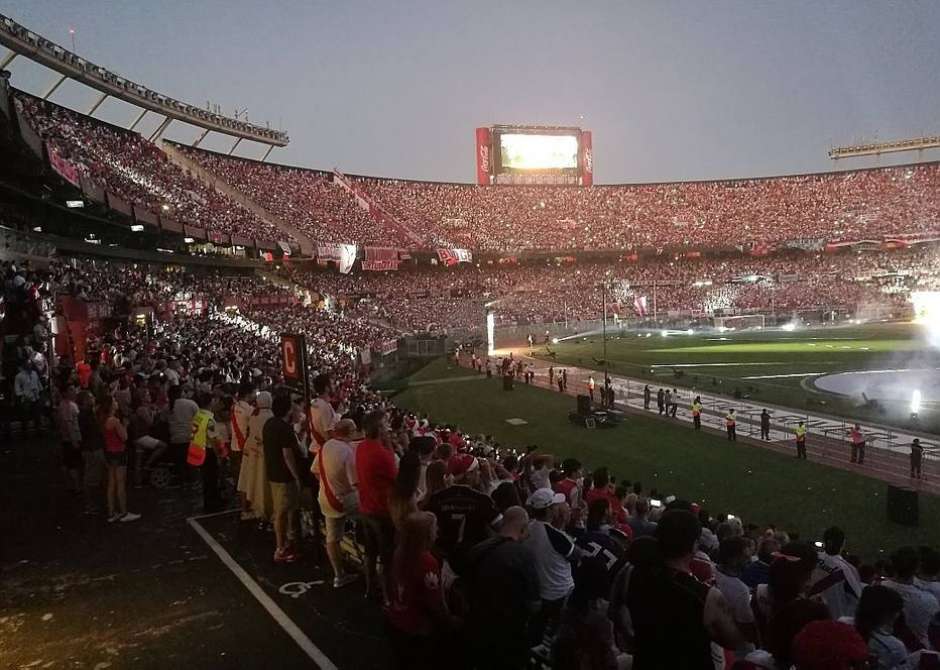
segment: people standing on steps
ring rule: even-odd
[[[726,424],[727,438],[730,441],[736,441],[736,424],[735,409],[731,408],[726,415],[725,420]]]
[[[658,413],[661,415],[665,412],[665,393],[663,389],[659,388],[657,392],[657,401]]]
[[[672,393],[667,389],[664,393],[663,407],[663,411],[659,413],[663,414],[664,413],[668,418],[672,403]]]
[[[805,460],[807,458],[806,449],[806,434],[807,432],[804,421],[800,421],[798,425],[794,430],[796,439],[797,454],[797,458]]]
[[[643,395],[644,406],[644,410],[649,410],[651,402],[651,394],[652,396],[651,390],[648,384],[644,386]]]
[[[760,418],[761,439],[766,440],[770,440],[770,414],[766,408],[762,410]]]
[[[678,403],[680,396],[678,391],[675,387],[672,391],[671,402],[669,409],[669,414],[672,418],[676,418],[678,406]]]

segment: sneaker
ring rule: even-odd
[[[107,522],[109,523],[113,523],[118,521],[122,519],[122,515],[118,514],[112,514],[108,517]]]
[[[292,562],[297,560],[301,558],[302,555],[294,546],[290,545],[284,549],[284,554],[285,558],[288,562]]]
[[[296,559],[296,555],[292,554],[287,550],[276,550],[273,557],[274,562],[279,564],[288,563],[293,563]]]
[[[142,515],[138,514],[129,512],[118,518],[122,522],[132,522],[140,519]]]
[[[357,580],[359,575],[353,574],[346,574],[345,576],[339,577],[334,578],[333,583],[333,587],[337,589],[345,586]]]

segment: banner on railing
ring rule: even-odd
[[[362,271],[375,271],[379,272],[390,271],[398,271],[400,262],[397,260],[362,260]]]
[[[335,262],[338,266],[339,271],[344,274],[348,274],[351,270],[356,258],[358,247],[354,244],[328,243],[317,243],[317,257],[319,262]]]
[[[399,250],[394,247],[364,247],[364,253],[365,257],[362,263],[362,269],[368,271],[391,271],[398,270],[399,266],[399,259],[398,261]]]
[[[379,346],[379,350],[382,355],[385,356],[395,352],[398,348],[398,339],[390,339],[382,342]]]
[[[445,266],[452,266],[464,262],[468,263],[472,262],[472,254],[469,250],[456,248],[449,248],[447,249],[437,249],[438,257]]]
[[[54,171],[71,184],[77,187],[81,187],[81,177],[77,168],[70,162],[61,156],[51,143],[46,142],[46,147],[50,164]]]

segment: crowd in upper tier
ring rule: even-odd
[[[245,194],[272,214],[316,241],[401,246],[405,241],[398,238],[396,232],[373,220],[365,209],[360,206],[351,194],[334,182],[332,173],[269,164],[251,160],[230,157],[179,145],[179,149],[202,166]]]
[[[758,179],[581,187],[531,186],[483,186],[361,177],[343,179],[356,194],[337,183],[332,173],[281,166],[178,146],[183,154],[290,226],[315,241],[409,248],[451,247],[507,252],[537,249],[570,250],[756,246],[765,249],[795,241],[814,246],[833,240],[859,240],[940,234],[940,164],[934,163],[856,171]],[[139,207],[217,233],[258,240],[288,240],[289,235],[173,163],[162,150],[139,135],[23,94],[14,98],[30,127],[99,187]],[[388,214],[372,216],[369,208]]]
[[[415,229],[425,232],[431,245],[494,250],[648,248],[676,246],[735,246],[745,244],[771,245],[797,239],[880,239],[884,236],[940,232],[940,165],[924,165],[828,174],[745,180],[586,187],[495,186],[491,187],[364,178],[356,180],[365,193]]]
[[[70,163],[102,190],[115,195],[136,207],[171,218],[180,223],[226,235],[232,235],[251,240],[275,241],[288,239],[284,232],[261,219],[250,211],[171,162],[163,151],[140,135],[30,96],[17,95],[14,103],[35,132],[50,145],[59,156]]]

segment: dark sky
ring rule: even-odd
[[[917,161],[917,154],[833,164],[825,154],[831,145],[940,133],[940,2],[650,0],[646,2],[411,1],[163,0],[0,0],[0,12],[68,47],[70,26],[75,28],[76,52],[129,78],[193,104],[218,103],[227,114],[247,106],[249,119],[283,127],[292,137],[288,148],[271,153],[272,161],[386,176],[461,181],[473,180],[473,128],[494,123],[578,125],[594,131],[596,180],[606,183],[770,175]],[[39,93],[53,80],[53,73],[19,59],[12,68],[14,85]],[[61,87],[54,101],[88,108],[96,94],[73,84]],[[109,121],[129,123],[135,113],[124,103],[107,102],[97,115]],[[169,137],[191,141],[196,131],[176,123]],[[238,154],[259,157],[264,147],[241,144]],[[203,146],[228,150],[232,141],[219,138]],[[936,150],[920,158],[940,159]]]

